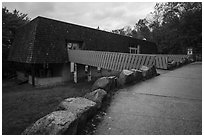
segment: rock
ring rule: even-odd
[[[179,61],[179,66],[181,66],[185,64],[185,60],[183,59]]]
[[[188,63],[188,59],[186,58],[184,58],[184,64],[187,64]]]
[[[150,67],[151,77],[158,75],[157,74],[156,66],[154,65]]]
[[[120,74],[118,80],[119,85],[123,85],[131,82],[134,81],[134,73],[132,71],[128,70],[123,70]]]
[[[177,66],[177,62],[176,61],[172,61],[172,63],[171,63],[173,67],[176,67]]]
[[[147,79],[157,75],[156,67],[154,65],[152,66],[148,66],[150,67],[145,66],[141,66],[140,71],[141,69],[142,73],[143,78]]]
[[[92,87],[92,91],[96,90],[97,89],[104,89],[106,91],[110,91],[111,87],[111,82],[109,78],[107,77],[102,77],[97,80],[95,82]]]
[[[135,81],[139,81],[143,79],[142,72],[141,70],[133,69],[130,70],[134,73],[134,79]]]
[[[181,59],[180,63],[181,62],[183,65],[185,63],[185,59]]]
[[[177,61],[175,67],[180,67],[178,66],[182,65],[180,61]]]
[[[142,72],[143,79],[144,78],[149,78],[151,74],[150,69],[149,67],[145,66],[141,66],[140,69]]]
[[[89,93],[85,94],[84,98],[88,99],[96,103],[97,105],[97,109],[99,109],[101,107],[102,103],[102,102],[104,98],[107,94],[108,93],[104,90],[102,89],[98,89]]]
[[[59,110],[65,110],[71,112],[76,115],[79,122],[78,130],[79,129],[80,129],[84,126],[88,119],[89,119],[94,116],[97,110],[97,106],[96,103],[88,99],[80,97],[76,97],[78,98],[68,98],[64,100],[59,104],[58,109]]]
[[[59,105],[57,110],[66,110],[75,114],[79,117],[84,113],[93,109],[93,111],[96,107],[96,103],[88,99],[82,97],[78,97],[76,98],[68,98],[62,101]]]
[[[115,76],[109,76],[108,78],[110,81],[110,89],[115,89],[117,86],[117,77]]]
[[[170,69],[171,69],[177,66],[177,63],[175,61],[171,61],[173,62],[168,63],[167,68]]]
[[[76,114],[75,116],[72,112],[64,111],[56,111],[49,114],[38,120],[32,125],[25,130],[22,134],[25,135],[54,135],[69,134],[76,134],[77,130],[77,119]]]
[[[195,61],[195,57],[193,55],[189,55],[188,57],[189,63],[191,63]]]

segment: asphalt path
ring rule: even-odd
[[[101,123],[97,127],[95,134],[98,135],[137,135],[148,134],[152,135],[155,134],[159,135],[161,134],[165,135],[174,134],[202,134],[202,63],[195,63],[189,64],[171,71],[158,70],[160,75],[151,79],[129,86],[119,90],[114,96],[109,108]]]

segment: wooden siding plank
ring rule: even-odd
[[[142,63],[141,61],[140,66],[143,66],[145,62],[146,58],[147,57],[142,55]]]
[[[115,66],[115,70],[118,71],[119,71],[118,67],[119,69],[118,65],[119,67],[120,57],[121,57],[120,54],[117,54],[117,64]]]
[[[110,54],[106,52],[106,56],[104,69],[108,69],[108,61],[109,63]]]
[[[124,58],[123,54],[120,53],[120,58],[118,66],[118,70],[121,71],[122,71],[122,66],[121,68],[122,64],[122,63],[124,59]]]
[[[113,68],[113,70],[117,71],[117,66],[119,59],[119,54],[117,52],[115,55],[116,57],[115,62]]]
[[[135,55],[135,59],[133,64],[133,68],[136,69],[137,69],[137,64],[139,56],[137,55]]]
[[[167,66],[165,57],[162,57],[163,67],[161,68],[165,68],[165,66]]]
[[[106,53],[104,52],[102,52],[102,63],[101,67],[104,68],[105,64]]]
[[[113,55],[113,59],[111,63],[111,70],[114,70],[114,66],[116,62],[116,53],[111,54]]]
[[[131,53],[130,55],[129,53],[128,58],[126,65],[126,69],[129,69],[131,58]]]
[[[139,55],[137,64],[136,69],[139,69],[141,60],[142,60],[142,56],[140,55]]]
[[[146,56],[145,66],[149,66],[149,63],[151,59],[151,56]]]
[[[129,68],[130,69],[134,68],[133,67],[133,63],[135,59],[135,55],[133,54],[130,55],[132,56]]]
[[[122,71],[124,69],[125,59],[126,61],[126,57],[123,53],[122,55],[123,59],[121,63],[120,70]]]
[[[108,67],[110,71],[112,69],[112,67],[111,69],[114,57],[113,53],[110,53],[111,59],[110,59]]]
[[[125,59],[123,67],[123,69],[127,69],[127,68],[126,65],[127,67],[127,62],[129,57],[126,53],[125,55]]]

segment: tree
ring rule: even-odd
[[[151,33],[149,28],[147,24],[149,22],[145,19],[140,19],[135,25],[135,29],[137,33],[137,38],[140,39],[144,39],[145,38],[147,40],[151,40],[151,34],[149,33]]]
[[[126,26],[120,29],[112,30],[112,33],[121,34],[119,35],[128,36],[132,36],[132,28],[130,26]]]
[[[27,14],[20,13],[20,12],[15,9],[13,12],[11,12],[5,7],[3,7],[2,10],[2,34],[3,40],[2,38],[3,42],[2,40],[4,46],[11,46],[12,43],[14,38],[16,28],[20,27],[20,26],[25,24],[29,22],[29,17],[28,19]]]
[[[158,46],[160,51],[164,53],[174,53],[172,54],[181,53],[185,53],[185,49],[188,47],[193,47],[197,48],[200,47],[202,38],[202,3],[196,2],[169,2],[167,3],[157,3],[155,7],[155,11],[150,15],[154,16],[149,20],[148,20],[150,25],[149,26],[152,31],[152,33],[153,41],[157,43]]]
[[[2,10],[2,52],[3,72],[3,77],[8,70],[9,72],[9,63],[7,61],[8,56],[10,47],[11,47],[14,39],[16,29],[21,26],[29,22],[30,19],[28,18],[27,14],[20,13],[20,12],[16,10],[16,9],[11,12],[5,7],[3,7]]]

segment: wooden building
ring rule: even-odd
[[[77,25],[55,20],[42,17],[37,17],[30,22],[23,26],[17,29],[14,42],[10,51],[9,57],[9,61],[17,62],[23,66],[18,69],[18,74],[21,73],[21,78],[23,74],[29,81],[35,85],[47,85],[64,82],[70,80],[70,63],[68,57],[67,49],[76,49],[87,50],[102,51],[119,52],[128,53],[133,50],[133,52],[143,54],[157,54],[157,48],[156,44],[151,42],[117,34],[100,30]],[[135,52],[134,49],[139,49],[139,51]]]

